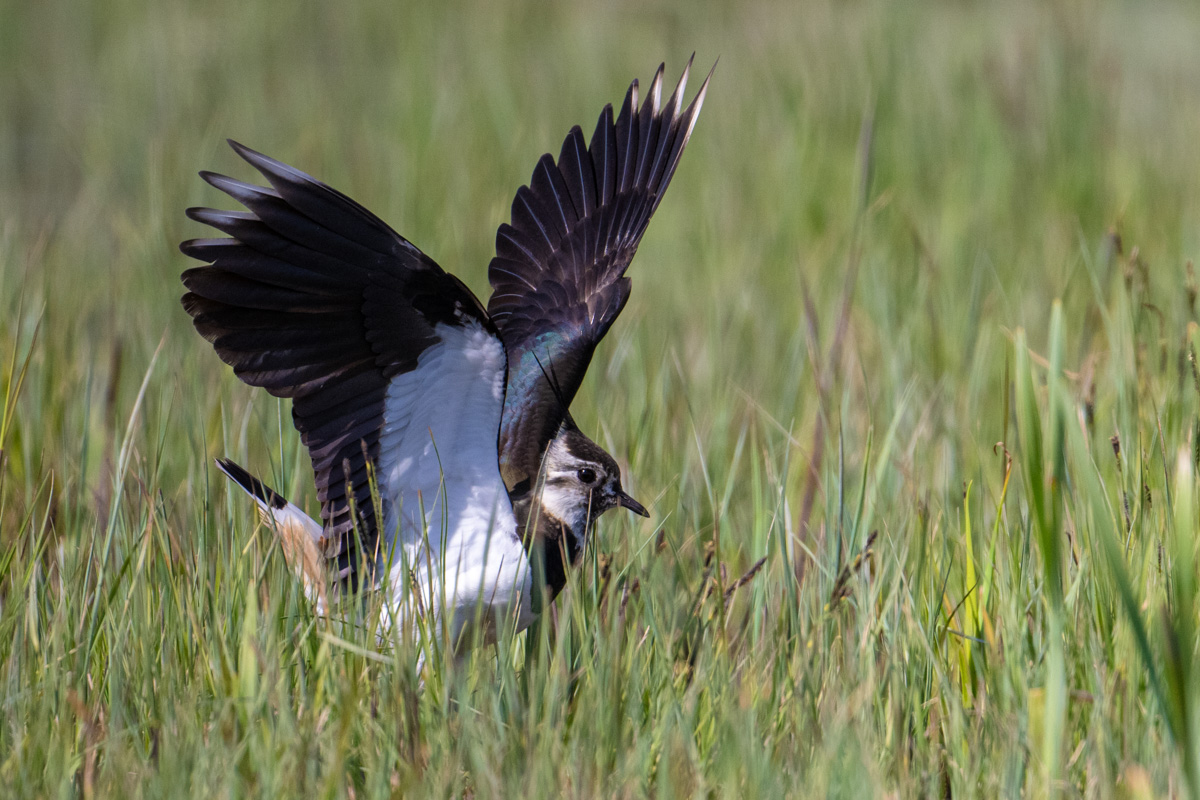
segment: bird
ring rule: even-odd
[[[182,272],[182,304],[197,331],[243,382],[292,401],[292,419],[311,458],[321,512],[318,521],[227,457],[216,466],[253,499],[263,520],[276,532],[286,561],[321,615],[366,590],[384,590],[383,630],[431,622],[456,649],[495,640],[502,630],[522,631],[556,599],[585,550],[597,518],[617,507],[647,518],[650,512],[624,490],[617,460],[581,431],[568,410],[598,345],[627,303],[632,283],[625,273],[673,175],[703,106],[712,70],[686,108],[682,103],[692,62],[690,58],[674,91],[662,104],[664,64],[659,66],[644,99],[634,79],[616,116],[606,104],[587,143],[579,125],[571,128],[556,159],[546,152],[512,202],[510,221],[499,226],[487,277],[492,291],[486,307],[466,285],[356,201],[297,169],[229,139],[232,150],[266,179],[266,187],[203,170],[201,179],[240,203],[245,210],[187,209],[187,216],[225,235],[181,242],[182,253],[204,263]]]

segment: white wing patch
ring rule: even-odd
[[[391,501],[383,529],[384,561],[390,554],[393,621],[402,623],[412,615],[403,607],[411,574],[420,597],[416,611],[445,607],[455,637],[481,607],[487,616],[515,614],[521,628],[531,620],[530,599],[531,584],[526,553],[517,535],[515,517],[498,467],[497,438],[504,396],[506,357],[500,341],[474,320],[461,327],[439,324],[435,331],[442,340],[422,353],[415,370],[393,377],[386,396],[377,470],[380,493]]]

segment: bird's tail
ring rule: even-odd
[[[230,459],[216,459],[216,467],[254,499],[262,519],[275,533],[280,543],[289,567],[302,583],[306,595],[317,608],[318,613],[324,613],[328,606],[327,582],[321,566],[323,561],[318,545],[323,535],[322,526],[303,511]]]

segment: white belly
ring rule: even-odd
[[[393,624],[409,626],[420,616],[456,638],[478,617],[489,634],[510,626],[520,631],[532,621],[531,600],[532,583],[528,559],[516,533],[516,523],[498,465],[497,438],[504,395],[505,357],[503,347],[495,336],[476,324],[458,328],[442,325],[436,329],[441,341],[423,352],[415,369],[393,377],[386,395],[377,474],[380,491],[389,501],[383,536]]]
[[[444,495],[423,503],[424,515],[418,509],[403,509],[398,515],[400,537],[394,551],[388,576],[389,601],[392,623],[406,627],[414,623],[416,614],[424,618],[429,630],[448,634],[456,642],[466,629],[481,625],[484,641],[494,641],[497,632],[505,630],[521,631],[532,622],[532,576],[527,555],[517,536],[515,520],[506,494],[499,498],[477,486],[464,486],[447,483]],[[445,496],[456,499],[449,513],[442,513]],[[470,497],[470,502],[456,502],[463,497]]]

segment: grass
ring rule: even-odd
[[[1200,797],[1200,667],[1196,655],[1200,330],[1192,259],[1200,255],[1199,12],[1189,4],[864,2],[521,5],[499,12],[490,5],[163,3],[6,0],[0,10],[0,600],[0,782],[7,796],[892,796]],[[652,520],[610,514],[550,621],[451,672],[436,662],[419,690],[411,649],[377,650],[369,634],[315,620],[250,506],[211,469],[211,456],[231,455],[312,508],[310,473],[284,404],[239,384],[192,330],[179,304],[180,240],[200,233],[181,210],[220,199],[194,175],[202,167],[250,176],[222,143],[227,135],[304,168],[356,197],[482,294],[495,230],[538,156],[665,59],[672,80],[694,49],[701,67],[721,59],[690,148],[633,266],[634,297],[599,352],[574,410],[581,424],[625,463],[630,491],[652,508]]]

